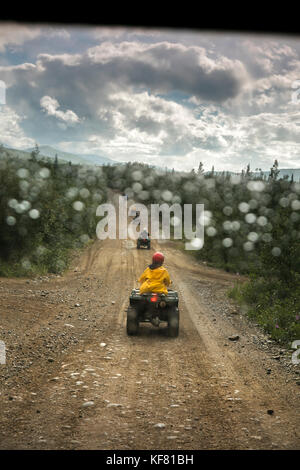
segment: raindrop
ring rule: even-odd
[[[14,209],[18,206],[18,201],[15,199],[10,199],[8,202],[8,206]]]
[[[192,247],[195,249],[200,249],[202,248],[204,244],[204,240],[199,238],[194,238],[191,242]]]
[[[84,188],[80,190],[79,193],[82,198],[88,198],[90,194],[90,191],[86,188]]]
[[[40,245],[39,245],[36,250],[36,252],[38,256],[42,256],[47,250],[44,246]]]
[[[231,225],[231,229],[235,231],[238,231],[240,228],[240,222],[238,221],[233,221]]]
[[[134,195],[134,193],[131,187],[129,188],[128,186],[124,191],[124,192],[128,197],[129,199],[133,197]]]
[[[28,189],[30,185],[28,181],[24,180],[22,180],[19,182],[19,186],[22,191],[27,191],[27,189]]]
[[[223,212],[226,216],[230,216],[231,215],[233,211],[232,207],[228,206],[226,206],[223,208]]]
[[[172,203],[174,204],[176,203],[180,204],[181,202],[181,197],[179,195],[175,195],[172,199]]]
[[[260,181],[249,181],[247,185],[247,188],[251,191],[255,191],[260,192],[264,190],[265,186],[264,182]]]
[[[250,207],[248,203],[244,202],[241,202],[238,206],[238,207],[240,211],[240,212],[245,213],[247,213],[248,212]]]
[[[73,204],[73,208],[77,211],[82,211],[84,207],[84,206],[83,202],[79,201],[75,201]]]
[[[268,221],[266,217],[263,216],[259,216],[257,219],[257,224],[261,226],[263,226],[267,225]]]
[[[15,208],[14,208],[17,213],[20,214],[24,212],[25,212],[26,209],[24,205],[22,204],[24,203],[21,203],[17,204]]]
[[[294,200],[291,202],[291,206],[292,210],[296,211],[299,210],[300,210],[300,201],[298,200]]]
[[[254,246],[253,242],[249,241],[248,241],[244,243],[243,246],[243,247],[245,251],[249,251],[253,250]]]
[[[263,241],[267,243],[271,242],[272,240],[272,235],[269,233],[264,233],[261,238],[262,238]]]
[[[230,238],[226,238],[224,239],[223,239],[222,243],[224,247],[228,248],[232,246],[233,242],[234,241]]]
[[[210,224],[211,222],[212,216],[212,212],[207,210],[203,212],[203,220],[201,215],[199,219],[200,225],[203,221],[203,225],[206,226]]]
[[[31,264],[29,260],[27,259],[23,259],[22,261],[22,265],[24,269],[29,270],[31,268]]]
[[[47,168],[46,167],[42,168],[39,172],[39,176],[44,179],[48,178],[50,175],[50,170]]]
[[[16,218],[12,216],[8,216],[6,219],[7,224],[10,226],[12,226],[16,224]]]
[[[22,179],[27,178],[29,176],[29,172],[28,170],[24,168],[20,168],[17,172],[18,177]]]
[[[230,231],[232,229],[232,225],[231,221],[227,221],[223,222],[223,227],[225,231]]]
[[[282,197],[281,199],[280,197],[279,203],[281,206],[285,208],[286,207],[288,207],[289,203],[289,202],[288,198]]]
[[[139,198],[142,200],[147,200],[149,197],[149,192],[145,190],[141,191],[139,194]]]
[[[56,270],[59,272],[65,269],[66,265],[64,261],[62,260],[58,260],[56,263]]]
[[[300,193],[300,183],[293,183],[293,190],[298,193]]]
[[[102,196],[101,194],[96,192],[97,193],[94,193],[92,197],[93,199],[93,201],[98,202],[100,202],[102,200]]]
[[[33,209],[29,211],[29,215],[32,219],[36,219],[38,218],[40,214],[38,210],[37,209]]]
[[[294,212],[293,211],[291,215],[290,216],[290,220],[291,218],[292,222],[296,222],[300,219],[300,215],[298,213]]]
[[[272,255],[275,256],[280,256],[281,252],[281,249],[278,247],[274,247],[271,251]]]
[[[173,195],[171,191],[167,190],[166,190],[162,192],[162,197],[164,201],[168,202],[172,200]]]
[[[240,183],[241,181],[241,176],[239,175],[231,175],[230,181],[231,179],[231,184],[236,185]]]
[[[195,189],[195,185],[191,182],[189,181],[185,183],[183,187],[184,191],[189,192],[193,192]]]
[[[252,213],[248,213],[247,215],[246,213],[245,220],[246,222],[250,224],[254,223],[256,220],[256,215]]]
[[[133,172],[131,176],[133,177],[131,178],[135,181],[139,181],[142,180],[143,176],[143,173],[139,170],[137,170]]]
[[[255,243],[258,239],[259,237],[257,233],[255,232],[250,232],[247,237],[249,241],[253,242]]]
[[[28,231],[26,227],[19,227],[18,230],[19,234],[24,237],[28,234]]]
[[[90,238],[87,234],[84,234],[80,236],[80,239],[83,244],[84,242],[84,244],[89,242]]]
[[[21,203],[25,211],[30,209],[31,207],[31,203],[29,201],[25,200],[23,201],[21,202],[23,203]]]
[[[152,195],[153,193],[153,198],[156,200],[160,200],[161,196],[161,194],[160,190],[156,189],[154,191],[153,189]]]
[[[154,178],[151,176],[149,176],[145,178],[144,181],[144,185],[148,187],[151,186],[153,186],[154,182]],[[125,191],[126,193],[126,190]]]
[[[69,188],[66,194],[67,198],[71,199],[77,196],[78,192],[78,188],[74,187]]]
[[[217,233],[217,229],[216,231],[215,227],[211,226],[207,228],[206,231],[207,235],[211,237],[215,236]]]
[[[250,209],[252,209],[252,210],[257,208],[258,204],[257,200],[253,199],[252,198],[249,202]]]
[[[141,183],[137,182],[136,182],[132,184],[132,190],[135,192],[133,193],[138,193],[143,190],[143,187]]]

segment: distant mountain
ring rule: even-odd
[[[70,161],[74,164],[94,165],[113,164],[117,163],[117,162],[106,157],[90,154],[81,154],[65,152],[46,145],[41,145],[43,146],[39,146],[40,154],[41,158],[43,156],[54,159],[57,154],[58,160]],[[35,148],[25,149],[25,152],[31,153]]]

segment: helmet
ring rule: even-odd
[[[152,258],[152,263],[157,264],[163,264],[164,260],[164,255],[162,253],[158,252],[154,253],[154,254]]]

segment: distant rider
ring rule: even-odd
[[[146,227],[145,226],[140,234],[140,237],[138,237],[142,239],[146,239],[150,236],[149,235],[148,231]]]
[[[145,270],[139,279],[139,281],[141,284],[140,290],[140,294],[148,292],[152,292],[168,294],[167,286],[171,285],[171,280],[168,272],[166,268],[162,266],[164,261],[164,255],[159,252],[155,252],[152,258],[152,263]]]

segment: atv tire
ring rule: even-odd
[[[138,329],[139,325],[138,318],[136,310],[132,307],[128,307],[127,312],[127,327],[126,325],[128,335],[135,335],[138,333]]]
[[[177,307],[175,307],[169,312],[168,317],[168,335],[171,337],[177,337],[179,333],[179,311]]]

